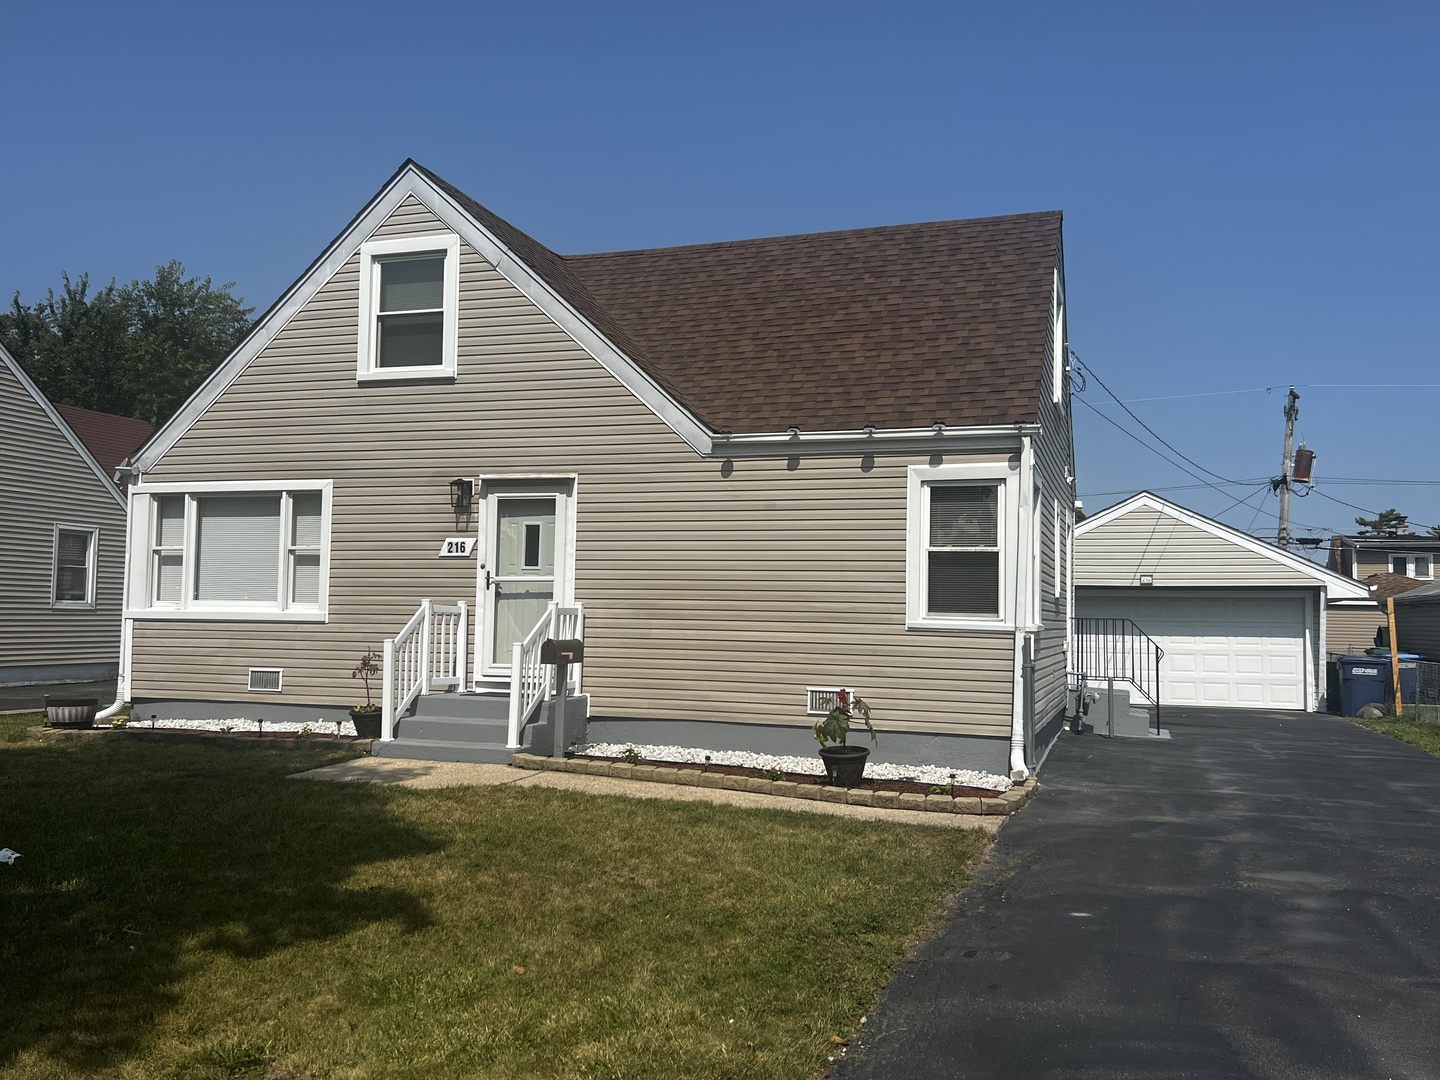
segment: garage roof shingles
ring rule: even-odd
[[[860,430],[870,423],[881,429],[1012,424],[1037,420],[1062,222],[1059,211],[737,241],[686,247],[560,257],[433,174],[427,174],[628,356],[714,431],[752,432]]]

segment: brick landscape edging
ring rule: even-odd
[[[1032,777],[994,798],[885,791],[869,791],[705,772],[652,763],[633,764],[576,758],[555,758],[516,753],[511,763],[518,768],[536,771],[550,771],[612,777],[687,786],[732,789],[768,795],[883,808],[975,815],[1012,815],[1039,792],[1038,782]]]

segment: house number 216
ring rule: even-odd
[[[455,557],[464,558],[470,555],[476,542],[475,537],[452,537],[444,540],[438,557]]]

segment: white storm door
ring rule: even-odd
[[[482,611],[480,654],[481,673],[490,677],[509,674],[513,646],[528,635],[552,601],[566,599],[566,559],[564,497],[559,495],[497,492],[487,496],[485,568],[481,570]]]

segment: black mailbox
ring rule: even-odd
[[[547,665],[570,664],[582,663],[584,656],[584,644],[582,639],[547,639],[541,644],[540,662]]]

